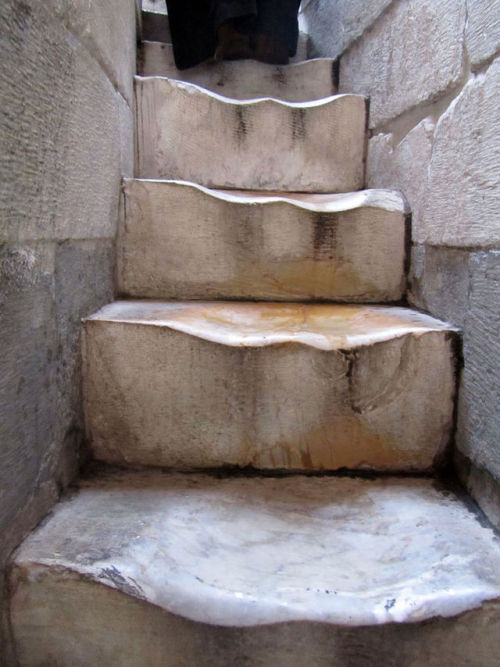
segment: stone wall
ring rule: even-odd
[[[328,55],[340,59],[340,90],[368,94],[371,99],[370,135],[367,165],[367,186],[398,188],[406,194],[413,212],[413,246],[408,300],[412,305],[464,328],[464,361],[459,398],[455,463],[464,482],[490,519],[500,526],[500,315],[500,109],[500,17],[497,0],[361,0],[311,0],[302,4],[310,36],[310,55]]]
[[[80,388],[79,320],[113,298],[114,240],[119,213],[121,177],[133,175],[133,74],[135,70],[136,26],[136,0],[47,0],[40,2],[1,0],[0,15],[0,265],[0,574],[11,551],[47,512],[73,478],[83,457]]]

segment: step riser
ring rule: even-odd
[[[268,97],[295,102],[303,102],[328,97],[335,93],[333,63],[330,59],[317,59],[286,67],[269,65],[250,60],[240,61],[224,61],[220,63],[207,63],[181,71],[175,66],[172,45],[155,42],[145,42],[142,48],[142,69],[140,73],[144,76],[161,76],[189,82],[203,87],[230,98],[245,99]]]
[[[429,471],[435,466],[451,438],[454,391],[454,367],[451,337],[442,331],[406,336],[357,349],[352,355],[293,344],[255,348],[244,348],[217,344],[164,327],[89,320],[85,326],[85,389],[87,433],[96,459],[106,462],[189,468],[250,465],[260,469],[325,470],[365,468],[386,471]]]
[[[313,192],[344,192],[362,189],[364,178],[365,126],[366,107],[364,98],[357,96],[337,96],[325,102],[296,107],[270,100],[246,103],[221,98],[189,84],[156,77],[136,80],[138,156],[138,177],[181,179],[212,187],[280,191]]]
[[[231,628],[205,625],[177,617],[154,606],[75,576],[63,575],[40,575],[30,581],[22,576],[13,601],[12,614],[19,663],[24,667],[39,667],[46,664],[89,666],[116,665],[123,667],[189,667],[195,665],[236,665],[286,667],[305,667],[314,655],[314,667],[328,667],[347,664],[365,667],[373,665],[373,656],[377,656],[375,663],[393,667],[410,664],[414,667],[455,667],[459,665],[494,665],[498,655],[499,631],[498,608],[488,606],[455,619],[438,619],[428,622],[352,629],[297,622],[249,628]]]
[[[120,230],[118,246],[118,289],[120,294],[143,298],[296,300],[319,299],[358,302],[383,302],[401,300],[405,287],[405,215],[403,201],[396,201],[393,211],[368,204],[334,213],[315,212],[281,201],[236,203],[207,193],[193,186],[159,182],[129,181],[125,185],[126,219]]]

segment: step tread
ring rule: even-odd
[[[172,45],[160,42],[143,41],[141,55],[140,76],[160,76],[197,84],[204,88],[222,92],[228,97],[242,99],[257,97],[272,97],[296,101],[308,100],[326,97],[335,92],[333,71],[334,61],[329,58],[317,58],[284,65],[275,65],[263,63],[253,60],[224,61],[220,62],[208,61],[185,70],[178,70],[175,64]]]
[[[477,513],[434,480],[418,478],[385,478],[374,480],[346,478],[219,478],[206,475],[147,473],[105,473],[84,483],[76,495],[55,507],[52,516],[25,541],[14,559],[15,570],[24,581],[40,581],[44,574],[68,580],[68,573],[112,588],[188,619],[214,625],[238,627],[302,620],[338,625],[358,626],[421,621],[438,616],[451,617],[500,597],[500,548],[493,531],[480,523]]]
[[[297,343],[323,350],[339,350],[373,344],[411,334],[423,334],[428,332],[457,331],[453,326],[425,314],[403,307],[367,305],[228,302],[171,302],[131,300],[114,302],[105,306],[85,321],[92,323],[96,321],[160,326],[172,329],[213,342],[236,347],[259,347],[287,343]]]

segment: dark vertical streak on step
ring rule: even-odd
[[[248,131],[247,122],[245,115],[245,110],[242,106],[238,105],[235,109],[236,119],[237,117],[237,123],[235,131],[236,138],[239,144],[242,144],[246,139]]]
[[[337,222],[335,217],[330,214],[320,213],[314,214],[313,233],[313,256],[315,260],[332,260],[336,246],[337,236]]]
[[[306,136],[305,119],[305,109],[300,108],[295,110],[295,107],[292,111],[292,130],[293,142],[294,144],[299,141],[304,141]]]

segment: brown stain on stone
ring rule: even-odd
[[[270,446],[266,444],[245,442],[243,460],[260,469],[282,469],[316,471],[334,471],[342,468],[353,469],[368,469],[394,471],[401,471],[430,466],[431,462],[420,462],[418,453],[404,452],[391,438],[384,434],[373,432],[364,421],[356,416],[337,416],[306,433],[298,434],[296,441],[281,441]]]
[[[312,245],[313,249],[313,255],[315,260],[333,260],[336,251],[337,231],[337,217],[328,214],[320,213],[314,216]]]
[[[305,140],[306,134],[306,120],[305,109],[299,108],[292,108],[292,135],[294,143]]]

